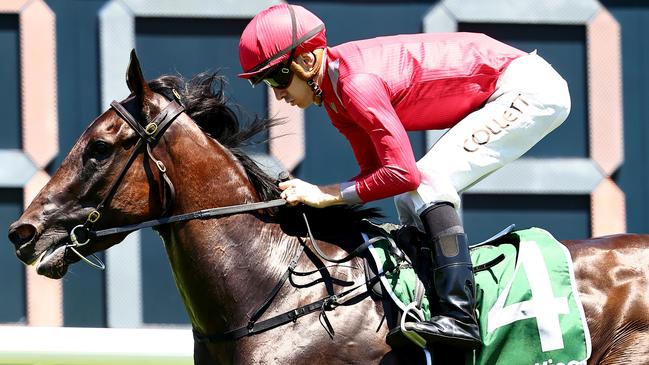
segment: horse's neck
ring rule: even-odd
[[[206,333],[213,333],[244,325],[254,306],[261,304],[288,266],[288,263],[297,250],[296,242],[284,235],[274,226],[265,224],[250,214],[241,214],[234,216],[211,220],[207,222],[199,221],[191,222],[163,235],[166,247],[177,284],[194,325]]]
[[[176,226],[171,230],[161,230],[176,282],[194,326],[207,333],[213,333],[244,325],[254,305],[261,302],[277,282],[297,248],[297,242],[282,233],[278,226],[263,222],[257,214],[243,213],[231,216],[207,220],[197,220]],[[178,161],[174,165],[173,176],[177,191],[176,213],[183,213],[209,208],[251,202],[257,198],[241,167],[232,161],[233,157],[228,151],[201,134],[189,138],[184,142],[176,140],[170,155]]]

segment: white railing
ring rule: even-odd
[[[129,365],[133,364],[186,365],[193,365],[193,338],[190,330],[182,329],[117,329],[95,328],[58,328],[15,326],[0,326],[0,364],[51,365],[61,364],[72,365]]]

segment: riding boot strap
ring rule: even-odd
[[[466,234],[462,233],[457,233],[443,234],[432,238],[428,241],[433,263],[435,268],[442,268],[448,265],[467,265],[472,266],[472,264],[469,252]]]

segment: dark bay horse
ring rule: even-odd
[[[57,279],[63,277],[69,265],[80,259],[68,248],[71,231],[91,218],[96,229],[127,225],[161,217],[166,213],[181,214],[208,208],[244,204],[277,199],[279,192],[273,179],[267,176],[238,148],[253,135],[270,125],[259,119],[248,128],[240,128],[237,117],[226,104],[218,76],[203,76],[186,83],[178,77],[164,76],[146,83],[133,53],[126,78],[132,96],[118,103],[141,123],[139,133],[115,106],[97,117],[80,137],[53,177],[9,230],[18,258],[26,264],[36,264],[38,274]],[[177,285],[193,327],[202,334],[217,334],[246,325],[254,310],[266,300],[302,246],[298,237],[305,235],[296,208],[262,209],[218,217],[162,225],[156,228],[163,239]],[[649,364],[649,235],[617,235],[595,239],[565,242],[571,252],[581,295],[591,334],[593,351],[589,364]],[[238,340],[207,344],[195,342],[195,363],[200,364],[379,364],[413,363],[385,345],[386,327],[383,304],[365,293],[366,289],[361,287],[353,305],[339,307],[326,315],[336,335],[331,340],[315,313],[275,329]],[[347,264],[319,270],[324,264],[306,248],[296,265],[299,271],[316,270],[310,276],[291,278],[291,284],[284,285],[270,305],[264,318],[283,313],[345,289],[345,282],[363,283],[365,279],[360,259],[356,258]],[[343,207],[308,209],[313,231],[327,254],[340,257],[359,244],[359,219],[373,212]],[[183,106],[148,152],[140,144],[153,119],[170,113],[168,106],[176,98]],[[95,239],[76,249],[84,256],[107,249],[123,240],[126,232]],[[169,203],[165,177],[172,181],[175,191],[173,202]],[[90,213],[101,209],[101,216]]]

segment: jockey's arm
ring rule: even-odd
[[[346,183],[342,184],[342,195],[345,201],[352,202],[367,202],[394,196],[418,188],[420,181],[420,175],[407,133],[392,104],[390,93],[384,81],[376,75],[370,74],[359,74],[347,77],[339,82],[340,92],[343,96],[343,104],[357,128],[365,135],[361,138],[359,133],[347,136],[354,150],[371,151],[356,155],[371,157],[371,161],[367,165],[372,166],[372,171],[359,175],[355,179],[355,190],[349,189]]]
[[[320,208],[338,204],[361,203],[380,199],[416,189],[419,185],[419,173],[406,131],[391,104],[389,96],[381,80],[374,76],[362,74],[341,84],[341,92],[349,96],[344,105],[355,122],[352,126],[334,123],[350,142],[361,167],[361,175],[348,182],[323,186],[319,186],[297,179],[284,182],[279,185],[282,190],[282,198],[286,199],[289,205],[301,203]]]

